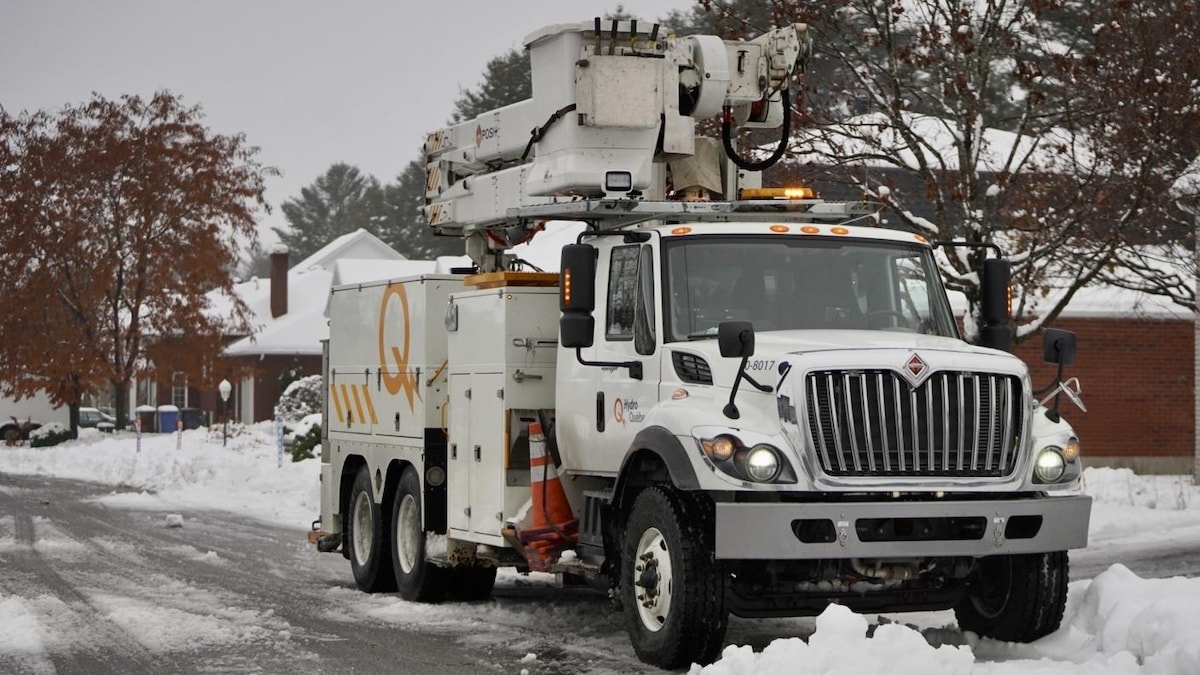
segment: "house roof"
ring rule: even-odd
[[[422,261],[410,261],[368,231],[361,229],[339,237],[293,266],[288,271],[288,311],[277,318],[271,316],[269,279],[254,279],[235,285],[235,294],[245,302],[251,314],[250,323],[254,330],[252,334],[231,343],[225,350],[226,356],[281,355],[319,355],[321,351],[320,341],[328,337],[328,327],[325,312],[330,288],[337,282],[339,266],[343,269],[341,276],[355,275],[354,283],[390,277],[404,264],[433,265]],[[210,293],[210,311],[220,315],[229,315],[232,306],[230,298]]]

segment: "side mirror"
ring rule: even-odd
[[[584,244],[571,244],[563,247],[561,255],[560,278],[560,345],[569,348],[582,348],[591,347],[594,339],[595,321],[592,313],[595,307],[596,251],[594,247]]]
[[[568,348],[587,348],[593,345],[595,325],[594,317],[590,314],[570,312],[564,312],[560,318],[560,346]]]
[[[981,290],[981,311],[983,322],[981,329],[981,345],[1006,351],[1011,349],[1012,336],[1009,324],[1011,313],[1010,278],[1011,273],[1009,261],[1000,257],[984,260]]]
[[[595,309],[596,249],[589,244],[569,244],[562,248],[560,263],[560,311],[567,312],[591,313]]]
[[[1065,366],[1072,364],[1075,357],[1077,345],[1076,336],[1073,332],[1059,329],[1047,329],[1044,334],[1042,350],[1043,354],[1043,359],[1047,362]]]
[[[752,323],[747,321],[729,321],[718,324],[718,342],[721,355],[727,358],[742,358],[752,356],[755,350],[755,335]]]

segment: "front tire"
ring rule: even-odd
[[[446,595],[448,574],[446,570],[429,562],[426,553],[427,536],[425,531],[422,510],[422,492],[416,471],[408,466],[403,472],[392,504],[392,521],[394,527],[391,550],[391,563],[395,573],[394,580],[399,593],[404,600],[432,603],[440,602]]]
[[[349,516],[346,523],[352,572],[358,587],[365,592],[389,592],[395,590],[395,582],[392,572],[392,562],[387,553],[388,549],[389,529],[383,521],[383,511],[374,496],[369,467],[363,466],[359,471],[352,486],[349,503]]]
[[[711,508],[697,497],[666,487],[653,486],[636,497],[626,528],[622,554],[620,592],[627,630],[636,653],[644,662],[668,669],[680,668],[695,662],[708,665],[716,658],[722,646],[728,622],[728,613],[724,604],[724,580],[720,567],[713,557]]]
[[[1060,551],[1034,554],[992,556],[980,559],[978,569],[969,579],[963,597],[954,609],[961,630],[1004,641],[1030,642],[1050,634],[1059,628],[1065,610],[1069,566],[1067,552]]]

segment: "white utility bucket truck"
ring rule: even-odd
[[[462,237],[474,266],[460,274],[427,275],[335,288],[331,295],[320,516],[311,538],[321,549],[345,554],[360,588],[422,601],[487,598],[499,566],[550,572],[610,588],[639,658],[666,668],[710,662],[722,648],[728,616],[769,617],[819,614],[830,602],[869,612],[954,608],[961,628],[1003,640],[1031,641],[1058,628],[1067,592],[1068,549],[1086,546],[1091,500],[1081,492],[1079,441],[1058,412],[1059,396],[1079,397],[1060,375],[1075,351],[1073,334],[1049,331],[1044,352],[1061,367],[1042,405],[1025,365],[1008,351],[1007,262],[976,248],[985,280],[984,347],[963,341],[935,263],[936,241],[878,226],[875,205],[814,200],[811,191],[762,190],[759,172],[779,155],[752,162],[734,148],[735,127],[777,128],[788,141],[787,86],[811,51],[806,27],[797,23],[741,43],[710,36],[670,37],[656,23],[597,21],[542,28],[525,39],[532,65],[532,97],[429,135],[426,218],[438,234]],[[673,201],[689,163],[707,158],[695,122],[722,114],[724,148],[707,201]],[[564,246],[558,274],[526,270],[510,249],[561,220],[587,224],[576,243]]]

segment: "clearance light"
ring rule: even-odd
[[[801,227],[801,232],[805,234],[819,234],[820,230],[818,227],[809,225],[811,226],[805,226]]]
[[[693,230],[689,227],[677,227],[671,230],[671,235],[684,235],[689,233]]]
[[[770,225],[770,231],[776,233],[785,233],[789,232],[789,228],[784,225]]]
[[[831,227],[831,232],[836,235],[845,235],[849,234],[849,230],[844,227]]]
[[[731,438],[727,436],[719,436],[714,439],[705,439],[701,441],[701,445],[704,452],[709,458],[718,461],[725,461],[731,458],[738,444]]]
[[[780,199],[810,199],[815,198],[815,194],[812,188],[806,187],[782,187],[778,188],[747,188],[740,190],[740,199],[747,200]]]
[[[928,243],[928,241],[924,236],[920,235],[914,235],[914,239],[919,242],[922,243]]]

